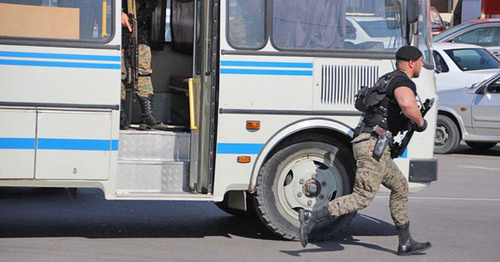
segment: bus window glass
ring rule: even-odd
[[[347,50],[395,50],[401,46],[403,42],[401,23],[402,6],[400,0],[340,0],[336,1],[324,0],[274,0],[273,5],[273,24],[272,41],[275,46],[280,49]]]
[[[434,68],[434,65],[431,53],[431,39],[432,35],[431,31],[430,10],[429,1],[426,5],[421,1],[419,1],[420,10],[420,14],[418,20],[418,37],[417,46],[423,54],[423,63],[426,68]]]
[[[10,37],[52,39],[68,40],[91,41],[103,41],[110,38],[112,26],[112,4],[115,2],[111,0],[0,0],[0,37]]]
[[[265,43],[265,0],[229,0],[228,33],[228,41],[234,48],[253,49],[258,49],[263,47]]]

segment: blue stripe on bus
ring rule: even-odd
[[[258,154],[261,150],[263,148],[264,144],[259,144],[239,143],[218,143],[217,146],[217,154]]]
[[[255,75],[279,75],[300,76],[312,76],[314,72],[310,71],[306,71],[288,70],[276,70],[254,69],[234,69],[222,68],[220,71],[221,74],[234,74]]]
[[[56,59],[79,60],[102,61],[107,61],[120,62],[120,56],[93,55],[69,54],[44,53],[17,52],[0,51],[0,56],[7,57],[31,58],[52,59]]]
[[[407,158],[408,152],[408,148],[405,148],[405,150],[401,156],[400,158]]]
[[[37,149],[54,150],[77,150],[100,151],[107,151],[111,150],[116,151],[117,149],[117,144],[113,145],[113,140],[102,140],[80,139],[54,139],[42,138],[38,140]]]
[[[34,149],[35,147],[35,139],[33,138],[0,138],[0,149]]]
[[[119,142],[118,140],[106,140],[84,139],[59,139],[39,138],[37,142],[36,148],[40,150],[76,150],[99,151],[117,151]],[[35,150],[35,138],[0,138],[0,149],[28,149]]]
[[[248,61],[221,61],[221,66],[231,66],[252,67],[273,67],[294,68],[303,68],[312,69],[313,67],[313,63],[305,63],[283,62],[270,62]]]
[[[10,60],[6,60],[0,59],[0,65],[5,65],[26,66],[30,66],[53,67],[76,68],[104,69],[121,69],[121,65],[119,64],[92,63],[65,62],[40,61]]]

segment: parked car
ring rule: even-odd
[[[432,29],[432,36],[434,36],[446,30],[450,25],[450,23],[446,21],[443,21],[443,20],[440,14],[436,8],[435,7],[431,7],[430,12],[431,23]]]
[[[436,83],[437,91],[466,87],[490,77],[500,70],[500,61],[495,58],[490,52],[480,46],[464,44],[444,43],[433,43],[433,54],[436,67]]]
[[[462,43],[479,45],[486,48],[500,58],[500,19],[482,19],[465,22],[447,30],[438,35],[433,38],[433,42],[443,42]]]
[[[401,41],[401,30],[397,29],[397,25],[395,20],[388,19],[384,17],[370,16],[354,16],[346,16],[346,42],[347,44],[346,49],[377,49],[381,50],[399,46],[397,41]]]
[[[470,147],[477,149],[487,149],[496,145],[500,140],[500,71],[498,73],[487,79],[470,87],[443,91],[438,92],[439,99],[437,124],[435,138],[434,153],[452,153],[463,139]]]

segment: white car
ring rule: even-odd
[[[433,43],[434,54],[433,54],[436,67],[436,87],[438,91],[469,87],[490,77],[500,71],[500,61],[495,58],[495,56],[481,46],[466,44],[444,43]]]
[[[350,44],[345,49],[359,49],[357,50],[376,49],[380,50],[389,49],[397,49],[401,44],[402,38],[401,33],[401,29],[397,28],[395,20],[392,20],[381,17],[373,16],[366,16],[348,15],[346,18],[346,43]]]

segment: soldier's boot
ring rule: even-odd
[[[120,128],[121,130],[125,130],[129,128],[130,127],[130,123],[127,117],[127,115],[124,109],[125,104],[125,100],[121,100],[120,109]]]
[[[141,109],[141,115],[140,124],[138,129],[141,130],[148,130],[152,129],[166,130],[169,128],[168,126],[156,120],[156,119],[153,115],[153,95],[150,95],[146,97],[142,97],[138,96],[138,99],[140,103]]]
[[[423,251],[431,247],[431,243],[429,242],[421,243],[414,240],[413,239],[410,233],[409,228],[409,221],[407,224],[399,226],[396,227],[398,234],[399,240],[399,244],[398,248],[397,255],[402,255],[402,256],[415,254]]]
[[[308,236],[316,223],[329,219],[333,219],[334,218],[329,211],[328,206],[325,206],[320,209],[314,210],[313,211],[301,209],[299,212],[300,228],[299,237],[300,235],[300,242],[304,248],[308,243]]]

